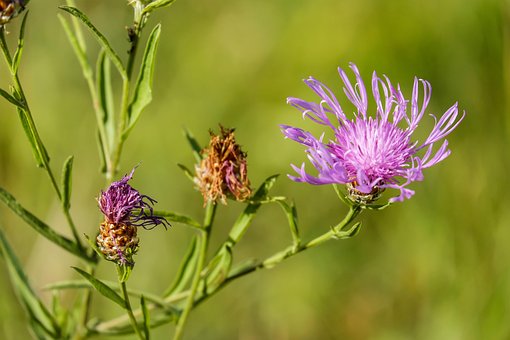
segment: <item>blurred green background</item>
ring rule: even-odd
[[[425,181],[411,185],[417,195],[384,211],[363,213],[361,233],[352,240],[331,242],[297,256],[268,271],[260,271],[236,281],[193,312],[186,330],[187,339],[510,339],[510,270],[509,147],[510,122],[506,97],[510,94],[510,4],[506,1],[481,0],[375,1],[312,0],[222,1],[178,0],[173,6],[150,17],[149,28],[159,21],[164,25],[155,74],[154,98],[126,144],[121,165],[124,174],[141,161],[132,183],[137,189],[158,199],[157,208],[178,211],[201,219],[202,199],[175,164],[183,163],[191,167],[194,161],[181,131],[186,127],[205,145],[209,129],[221,124],[236,128],[238,141],[248,153],[249,174],[254,187],[270,174],[290,172],[289,162],[299,164],[306,158],[300,145],[283,139],[277,124],[283,123],[313,129],[311,122],[302,120],[298,111],[284,103],[287,96],[317,100],[301,79],[312,75],[329,85],[346,104],[335,68],[355,61],[368,85],[373,70],[389,76],[409,96],[414,75],[431,81],[433,92],[429,112],[440,114],[457,101],[468,116],[449,138],[452,155],[441,164],[425,172]],[[20,75],[40,132],[52,158],[51,162],[56,173],[69,155],[75,155],[72,211],[81,233],[95,234],[100,216],[94,199],[105,183],[100,173],[95,137],[95,120],[85,83],[76,60],[57,19],[59,0],[32,0]],[[65,234],[69,232],[45,173],[36,166],[14,109],[4,99],[0,103],[0,183],[28,209]],[[48,302],[50,295],[41,289],[47,283],[77,277],[69,267],[80,263],[34,232],[2,205],[0,221],[38,291]],[[160,294],[172,278],[193,232],[177,223],[169,230],[140,231],[141,247],[129,285]],[[316,187],[295,183],[282,176],[272,193],[295,199],[305,240],[324,232],[346,214],[330,186]],[[264,206],[235,252],[235,260],[267,256],[289,245],[290,237],[284,217],[277,206]],[[77,4],[112,41],[120,54],[128,50],[124,27],[131,23],[131,8],[123,1],[77,0]],[[27,339],[26,316],[18,304],[9,281],[4,261],[0,261],[0,339]],[[220,206],[211,251],[220,244],[243,205],[231,202],[228,207]],[[96,293],[93,314],[105,319],[121,314],[121,310]],[[102,263],[97,274],[104,279],[115,279],[112,263]],[[155,331],[154,339],[167,339],[174,329],[169,324]],[[0,87],[8,89],[7,73],[3,64],[0,70]],[[88,38],[91,59],[97,55],[96,43]],[[432,128],[432,119],[425,117],[421,127],[425,132]],[[19,22],[8,27],[14,39]]]

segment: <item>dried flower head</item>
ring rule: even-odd
[[[7,23],[25,9],[26,0],[0,0],[0,26]]]
[[[247,166],[246,155],[235,141],[234,129],[226,129],[220,125],[221,135],[216,135],[210,130],[210,141],[208,147],[202,150],[203,157],[200,163],[195,166],[196,174],[195,181],[204,198],[204,204],[209,201],[215,201],[219,200],[226,205],[226,197],[230,196],[239,201],[243,201],[249,198],[251,194],[250,183],[247,176]]]
[[[128,182],[132,177],[135,170],[133,169],[130,174],[125,176],[119,181],[113,182],[106,191],[102,191],[98,199],[99,207],[105,218],[100,227],[100,231],[96,241],[99,248],[107,260],[115,262],[120,265],[134,265],[133,256],[137,253],[139,242],[137,235],[137,227],[149,228],[153,228],[158,225],[169,226],[168,221],[163,217],[158,216],[154,214],[152,206],[156,201],[148,196],[140,194],[137,190],[131,187]]]
[[[343,90],[346,96],[356,109],[353,119],[348,119],[333,92],[323,84],[311,77],[304,81],[320,98],[320,103],[309,102],[296,98],[288,98],[287,102],[301,111],[304,117],[308,118],[314,122],[331,128],[335,137],[325,143],[323,134],[318,140],[310,133],[299,128],[281,125],[282,132],[287,137],[307,147],[308,158],[318,172],[318,177],[310,175],[306,172],[304,163],[300,168],[292,165],[298,176],[288,176],[296,182],[306,182],[314,185],[339,183],[346,184],[351,200],[360,203],[369,203],[377,199],[385,188],[399,189],[401,194],[390,199],[390,202],[408,200],[415,192],[407,187],[411,182],[423,180],[422,170],[430,167],[445,159],[450,153],[445,137],[457,127],[464,117],[465,113],[459,117],[457,102],[438,119],[433,115],[435,122],[433,129],[423,143],[412,140],[412,136],[424,114],[431,96],[431,86],[427,81],[415,78],[409,107],[409,100],[405,99],[397,83],[396,89],[385,75],[381,80],[374,71],[372,78],[372,90],[376,105],[376,112],[374,116],[368,116],[368,102],[367,91],[355,64],[349,64],[356,77],[356,82],[353,86],[342,68],[337,69],[345,86]],[[442,140],[441,146],[434,152],[434,144]],[[420,84],[423,92],[423,99],[419,98]]]

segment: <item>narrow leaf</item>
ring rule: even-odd
[[[55,337],[59,332],[56,320],[52,316],[32,289],[19,261],[8,242],[2,230],[0,228],[0,248],[8,267],[9,273],[12,283],[13,289],[17,292],[22,303],[26,308],[31,320],[36,324],[40,325],[41,329],[46,332],[46,336],[51,335]]]
[[[83,252],[77,244],[65,237],[59,234],[35,216],[20,205],[13,196],[2,188],[0,188],[0,200],[15,213],[40,234],[52,242],[73,254],[89,262],[94,263],[97,261],[93,258],[88,256]]]
[[[149,13],[155,9],[160,8],[167,6],[169,6],[175,2],[175,0],[157,0],[152,2],[144,8],[143,13]]]
[[[78,9],[74,7],[66,6],[60,6],[59,8],[67,12],[75,17],[85,24],[88,29],[90,30],[94,37],[98,42],[104,49],[118,70],[120,74],[123,78],[127,78],[126,72],[121,60],[115,51],[114,51],[106,37],[91,23],[87,16]]]
[[[8,101],[12,104],[20,108],[24,109],[25,107],[23,103],[19,101],[6,91],[2,89],[0,89],[0,95],[2,96]]]
[[[111,288],[107,285],[101,281],[90,274],[76,267],[71,267],[75,270],[82,276],[91,283],[98,292],[107,298],[116,303],[124,309],[126,309],[126,305],[124,299]]]
[[[333,230],[335,239],[345,239],[353,237],[358,234],[359,231],[361,227],[361,222],[356,222],[351,228],[347,230],[341,230],[339,231]]]
[[[152,31],[148,39],[142,60],[141,67],[135,87],[133,98],[129,106],[128,113],[128,122],[126,131],[122,132],[127,136],[138,120],[143,110],[152,100],[152,87],[156,53],[159,41],[161,30],[161,25],[158,24]]]
[[[115,326],[108,325],[107,322],[94,325],[89,327],[90,335],[100,334],[103,335],[122,335],[133,334],[134,330],[129,320],[126,319],[124,323],[120,323]],[[151,317],[151,328],[155,328],[160,326],[177,320],[179,314],[175,310],[169,309],[165,309],[156,314]]]
[[[58,17],[69,41],[78,60],[80,64],[85,78],[90,78],[92,75],[92,70],[88,61],[86,53],[84,46],[80,43],[79,36],[72,30],[67,21],[63,16],[59,14]]]
[[[53,290],[60,291],[58,290],[89,289],[93,289],[94,287],[89,281],[83,280],[66,280],[52,283],[47,285],[42,289],[47,290]],[[161,307],[166,307],[169,305],[162,298],[156,295],[143,291],[128,289],[128,294],[135,297],[139,298],[143,295],[146,300],[157,305]],[[120,289],[117,282],[103,280],[102,282],[109,287],[115,291],[120,293]]]
[[[200,223],[188,216],[168,211],[153,211],[154,215],[165,217],[168,221],[173,222],[181,223],[184,224],[197,228],[201,229],[202,227]]]
[[[150,316],[148,308],[146,304],[144,296],[142,294],[140,301],[141,308],[143,317],[143,326],[142,330],[143,330],[145,336],[145,340],[150,340]]]
[[[186,286],[193,276],[196,263],[198,256],[197,238],[195,236],[190,243],[188,250],[181,263],[178,271],[173,282],[169,288],[165,292],[162,296],[166,297],[171,295],[182,291]]]
[[[196,161],[199,162],[202,160],[202,153],[201,155],[202,148],[196,139],[192,134],[191,132],[186,129],[184,129],[184,134],[193,151],[193,155]]]
[[[111,81],[112,83],[110,68],[110,62],[103,50],[100,54],[98,59],[96,72],[97,76],[96,85],[98,93],[99,101],[102,111],[103,116],[101,121],[103,125],[103,130],[105,131],[107,140],[106,142],[108,146],[103,149],[108,150],[114,149],[113,148],[115,130],[114,121],[114,104],[112,86]]]
[[[63,208],[67,211],[70,209],[70,200],[72,189],[72,171],[74,156],[69,156],[65,162],[63,166],[62,173],[61,184],[62,200],[61,200]]]
[[[244,234],[249,226],[254,217],[261,205],[261,201],[267,199],[268,192],[272,187],[276,181],[278,175],[274,175],[267,178],[257,190],[253,197],[253,198],[235,222],[229,234],[229,240],[234,244],[238,242]]]
[[[193,182],[195,182],[194,176],[193,174],[185,165],[181,164],[178,163],[177,165],[184,173],[187,178]]]
[[[230,270],[232,263],[233,259],[232,250],[232,244],[227,242],[222,245],[222,246],[218,252],[215,256],[210,262],[204,273],[205,279],[206,292],[209,294],[215,291],[226,279]]]
[[[21,57],[23,51],[24,43],[24,37],[26,22],[26,20],[28,16],[28,11],[26,11],[22,19],[22,22],[20,28],[20,33],[18,39],[18,43],[17,48],[13,57],[12,68],[12,72],[13,74],[17,74]]]
[[[301,243],[301,241],[298,228],[297,217],[297,210],[293,202],[289,205],[283,201],[277,201],[284,211],[285,215],[286,214],[290,229],[293,241],[293,246],[298,247]]]
[[[31,118],[27,110],[17,107],[17,111],[22,124],[22,126],[29,141],[38,167],[44,167],[44,164],[49,162],[49,157],[46,150],[39,139],[35,127],[31,122]]]

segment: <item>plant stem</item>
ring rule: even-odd
[[[126,306],[127,313],[128,313],[131,324],[134,330],[137,335],[141,340],[145,340],[144,337],[139,328],[135,317],[134,316],[131,306],[129,297],[126,286],[126,282],[124,281],[119,281],[120,283],[121,291],[122,291]]]
[[[128,57],[126,73],[123,77],[121,105],[117,135],[117,142],[110,157],[109,167],[107,170],[107,176],[108,180],[112,180],[117,171],[123,147],[126,137],[124,133],[129,120],[129,106],[130,86],[134,63],[139,44],[138,45],[144,26],[145,14],[140,18],[135,16],[134,28],[128,29],[128,33],[131,45],[131,46],[128,52]]]
[[[214,218],[216,208],[216,204],[210,200],[206,207],[203,229],[200,232],[198,239],[199,245],[199,253],[194,277],[191,285],[190,292],[186,301],[186,303],[182,313],[178,320],[173,340],[178,340],[182,337],[185,324],[191,310],[195,304],[195,297],[200,280],[202,271],[205,263],[209,239],[210,231]]]

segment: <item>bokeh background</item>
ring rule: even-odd
[[[345,104],[336,68],[355,61],[368,84],[373,69],[399,83],[409,96],[414,75],[431,81],[434,90],[428,112],[440,114],[457,101],[468,116],[449,138],[452,154],[445,162],[425,172],[425,181],[413,184],[415,198],[382,211],[362,214],[363,228],[355,239],[332,242],[297,256],[268,271],[259,271],[235,282],[192,312],[186,332],[187,339],[508,339],[510,335],[510,305],[509,112],[506,98],[510,93],[510,3],[502,0],[434,0],[358,1],[328,0],[260,1],[178,0],[174,5],[151,16],[149,26],[164,24],[155,77],[154,99],[126,143],[121,166],[124,174],[141,161],[132,185],[159,200],[158,207],[202,218],[201,197],[175,164],[182,163],[192,167],[193,159],[182,132],[187,127],[205,145],[209,129],[221,124],[236,128],[238,141],[248,153],[250,179],[255,187],[268,175],[289,173],[289,163],[302,163],[305,154],[298,144],[283,139],[277,125],[282,123],[315,129],[285,102],[286,96],[317,99],[300,80],[311,75],[330,85]],[[76,60],[57,19],[59,0],[32,1],[20,74],[40,132],[52,158],[51,163],[57,173],[68,155],[75,155],[72,212],[81,232],[94,234],[99,218],[95,197],[104,185],[95,141],[95,120],[85,83]],[[13,194],[25,207],[65,234],[69,232],[45,173],[37,169],[14,109],[4,99],[0,103],[0,185]],[[6,208],[0,205],[0,222],[38,291],[48,302],[51,296],[41,289],[48,283],[77,277],[69,267],[80,263],[38,235]],[[169,284],[193,231],[176,223],[170,230],[141,231],[142,246],[129,285],[160,294]],[[304,240],[325,232],[346,213],[330,186],[315,187],[294,183],[282,175],[273,192],[296,200]],[[285,219],[277,206],[264,206],[235,252],[235,260],[267,256],[289,245],[290,237]],[[112,41],[120,54],[128,49],[124,27],[130,24],[132,12],[126,1],[77,0],[77,4]],[[26,318],[12,291],[4,262],[0,262],[0,339],[27,339]],[[228,207],[220,206],[211,247],[212,252],[224,238],[243,205],[231,202]],[[96,293],[93,314],[105,319],[123,313]],[[116,279],[112,263],[102,263],[97,274],[104,279]],[[154,332],[154,339],[168,339],[174,327],[168,324]],[[7,73],[3,64],[0,68],[0,87],[8,89]],[[87,34],[91,59],[98,53],[95,43]],[[432,126],[432,119],[427,116],[421,126],[425,134]],[[16,38],[17,23],[8,28]]]

